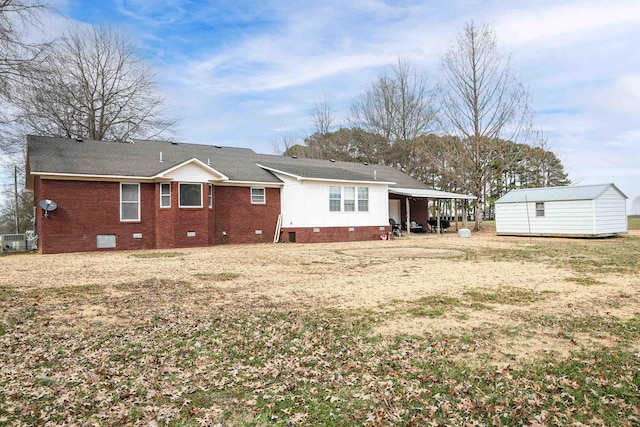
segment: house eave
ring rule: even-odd
[[[390,181],[370,180],[354,180],[343,178],[344,179],[336,178],[322,178],[306,177],[294,174],[270,167],[259,164],[256,165],[275,174],[279,174],[301,181],[325,182],[334,183],[344,183],[365,184],[372,185],[370,184],[385,185],[395,185],[395,182]]]
[[[31,172],[31,176],[37,175],[44,179],[74,180],[91,181],[89,180],[110,181],[124,181],[147,182],[170,182],[174,179],[157,176],[150,177],[146,176],[105,175],[81,174],[42,172]],[[284,183],[253,181],[238,181],[230,180],[226,181],[214,180],[210,180],[207,182],[217,185],[240,186],[257,186],[275,188],[283,187]]]
[[[218,181],[227,181],[230,179],[227,176],[196,158],[192,158],[181,163],[163,171],[153,176],[152,178],[164,178],[168,174],[189,164],[196,164],[215,176],[219,177]]]
[[[271,182],[251,181],[238,181],[228,180],[230,181],[218,182],[212,183],[217,186],[235,186],[239,187],[256,186],[268,188],[280,188],[284,186],[284,183]]]

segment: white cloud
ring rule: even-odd
[[[603,31],[616,31],[628,25],[638,25],[640,21],[640,3],[634,0],[618,1],[581,1],[566,3],[560,3],[542,4],[538,7],[517,8],[509,11],[500,16],[495,27],[496,33],[508,46],[529,45],[553,42],[564,44],[569,44],[589,38],[597,38],[599,33]]]
[[[624,75],[617,77],[611,85],[606,88],[606,93],[601,96],[602,103],[598,106],[603,109],[607,109],[611,112],[617,114],[621,114],[634,119],[636,123],[640,123],[640,73]],[[640,133],[640,130],[636,130],[636,133]]]

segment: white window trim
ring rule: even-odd
[[[342,194],[343,190],[341,186],[331,185],[329,187],[329,212],[343,212],[343,198]],[[332,187],[336,187],[340,189],[339,196],[339,198],[332,198],[331,195],[332,197],[331,189]],[[332,210],[331,207],[331,202],[334,201],[339,201],[339,205],[338,210]]]
[[[351,186],[342,186],[343,212],[357,212],[357,187]],[[347,199],[347,188],[352,189],[353,198]],[[351,209],[347,209],[347,204],[352,203]]]
[[[545,203],[543,202],[536,202],[535,205],[535,211],[536,217],[541,218],[545,217]],[[542,205],[542,209],[538,209],[538,205]],[[539,213],[540,212],[543,214],[539,215]]]
[[[171,204],[172,200],[171,199],[171,183],[160,183],[160,189],[159,187],[160,197],[160,208],[171,208]],[[168,192],[169,200],[169,204],[167,205],[163,205],[163,196],[162,187],[166,185],[170,186],[169,187],[169,194]]]
[[[179,203],[178,207],[181,208],[190,209],[194,209],[203,208],[203,198],[202,183],[192,182],[179,182],[178,185],[178,195]],[[198,206],[194,205],[182,205],[181,200],[181,195],[180,186],[184,184],[187,185],[200,185],[200,202]]]
[[[252,204],[266,204],[266,188],[264,187],[251,187],[250,191],[251,203]],[[258,201],[254,201],[253,191],[254,189],[263,191],[262,200],[261,202]]]
[[[370,196],[369,187],[355,186],[333,186],[333,185],[329,187],[329,212],[346,212],[350,213],[363,212],[369,212]],[[354,210],[345,210],[345,203],[347,200],[345,194],[345,187],[354,188],[354,199],[347,199],[354,202]],[[336,187],[340,188],[340,199],[331,199],[331,187]],[[367,199],[359,199],[359,188],[367,188]],[[339,210],[331,210],[331,200],[340,200],[340,206]],[[359,204],[360,200],[367,200],[367,210],[359,210]]]
[[[213,186],[212,184],[208,184],[208,191],[207,195],[208,199],[208,208],[211,209],[213,208]]]
[[[120,182],[120,222],[141,222],[140,207],[141,203],[140,202],[141,195],[140,194],[140,184],[138,183]],[[137,201],[123,201],[122,196],[122,191],[123,185],[137,185]],[[137,203],[137,219],[123,219],[123,203]]]
[[[359,212],[369,212],[369,187],[365,187],[359,186],[361,187],[356,187],[356,211]],[[366,188],[367,190],[367,198],[365,199],[361,199],[360,198],[359,188]],[[366,200],[367,202],[367,209],[365,210],[360,210],[360,201],[362,200],[362,201]]]

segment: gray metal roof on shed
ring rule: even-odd
[[[552,187],[524,189],[513,190],[508,193],[496,201],[495,204],[526,202],[568,201],[575,200],[592,200],[597,198],[608,189],[612,187],[626,199],[628,197],[623,193],[612,183],[607,184],[574,186]]]

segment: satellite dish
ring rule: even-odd
[[[53,201],[49,199],[44,199],[39,202],[39,206],[46,212],[49,212],[54,210],[57,208],[57,204]]]
[[[49,212],[54,210],[57,208],[57,204],[53,201],[49,199],[44,199],[39,202],[39,206],[44,210],[44,219],[48,218],[48,214]]]

